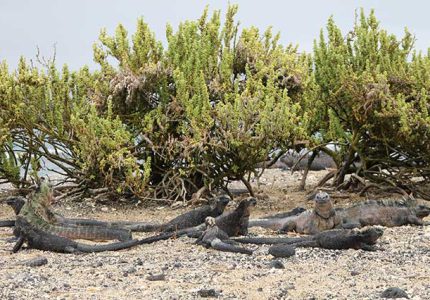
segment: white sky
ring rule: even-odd
[[[97,40],[100,29],[106,27],[109,33],[113,32],[118,23],[122,23],[130,32],[134,31],[137,18],[142,15],[158,38],[165,41],[165,26],[168,21],[176,28],[180,21],[198,18],[207,4],[210,9],[221,9],[224,13],[229,1],[165,0],[150,1],[124,0],[75,0],[71,1],[49,0],[0,0],[0,60],[5,60],[14,68],[21,54],[28,58],[35,58],[36,47],[40,48],[42,55],[49,57],[53,52],[53,45],[56,44],[58,65],[66,63],[74,70],[86,64],[92,68],[96,67],[92,59],[92,43]],[[360,0],[355,1],[349,0],[266,0],[262,1],[250,0],[231,0],[230,3],[240,4],[237,18],[241,23],[241,28],[255,25],[263,30],[271,25],[275,31],[281,31],[281,42],[299,44],[300,51],[311,51],[314,38],[318,37],[320,28],[324,26],[330,15],[334,16],[337,24],[346,32],[352,28],[355,8],[363,7],[367,12],[374,7],[382,26],[390,32],[401,36],[405,26],[417,37],[416,48],[427,52],[430,39],[429,2],[424,0]]]

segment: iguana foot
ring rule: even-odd
[[[18,252],[21,248],[25,240],[23,236],[20,236],[17,241],[14,247],[13,246],[12,252],[14,253]]]

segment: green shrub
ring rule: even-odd
[[[269,28],[263,35],[255,28],[244,29],[240,35],[234,17],[238,7],[230,5],[224,24],[221,24],[220,13],[216,10],[210,18],[206,9],[199,20],[181,23],[176,33],[171,26],[167,27],[168,48],[164,51],[142,20],[138,21],[137,29],[130,42],[124,29],[120,24],[112,38],[102,31],[99,44],[95,46],[95,57],[102,67],[104,77],[110,78],[110,88],[100,98],[104,97],[101,106],[106,106],[108,99],[112,99],[113,111],[128,127],[138,142],[136,149],[139,159],[149,156],[151,160],[151,184],[157,198],[187,198],[203,188],[212,189],[225,186],[230,180],[245,180],[246,175],[254,171],[257,165],[280,148],[290,148],[297,139],[305,139],[307,135],[308,119],[312,112],[304,112],[304,107],[311,108],[309,93],[305,92],[312,83],[309,58],[298,54],[296,48],[290,46],[285,48],[278,44],[279,35],[273,35]],[[118,69],[108,63],[110,56],[118,60]]]
[[[326,141],[333,140],[341,145],[343,164],[337,175],[336,184],[341,184],[346,173],[356,171],[351,166],[354,160],[359,159],[362,167],[355,172],[374,181],[392,185],[405,187],[413,176],[428,176],[429,158],[430,149],[425,137],[430,134],[429,101],[429,57],[413,52],[414,37],[406,30],[403,37],[399,39],[380,28],[373,11],[367,18],[362,10],[352,30],[344,36],[331,17],[327,26],[327,37],[322,32],[319,41],[315,43],[314,57],[315,65],[315,78],[321,92],[321,99],[325,108],[321,116],[321,132]]]

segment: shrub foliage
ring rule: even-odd
[[[80,191],[102,187],[119,194],[170,200],[186,199],[224,187],[232,180],[242,180],[247,186],[249,174],[255,173],[259,164],[299,145],[321,149],[326,142],[339,144],[339,152],[329,151],[340,165],[335,182],[342,186],[346,174],[352,172],[378,183],[382,182],[405,189],[415,190],[417,176],[427,179],[429,175],[430,151],[426,138],[429,134],[430,56],[414,52],[413,46],[414,38],[407,30],[401,40],[381,29],[373,13],[366,17],[362,11],[352,30],[344,36],[331,18],[315,45],[313,55],[300,54],[293,45],[282,46],[278,36],[269,28],[263,32],[254,27],[240,29],[235,17],[237,6],[230,6],[224,17],[217,10],[210,15],[207,8],[198,20],[181,23],[175,30],[169,24],[166,29],[167,44],[162,45],[142,18],[138,20],[136,30],[131,36],[121,24],[111,36],[103,29],[93,48],[95,61],[100,65],[99,70],[92,72],[86,67],[72,72],[65,66],[59,71],[51,61],[37,68],[22,58],[16,70],[9,70],[5,62],[0,65],[0,179],[21,186],[29,185],[29,177],[51,168],[68,180],[78,183]]]

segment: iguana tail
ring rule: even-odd
[[[285,244],[292,245],[296,247],[316,247],[316,243],[313,237],[307,237],[285,238],[273,238],[258,237],[254,238],[238,238],[233,240],[240,243],[253,244]]]
[[[133,232],[153,232],[157,231],[161,229],[163,225],[157,224],[148,223],[134,222],[107,222],[89,219],[63,219],[62,222],[64,224],[71,225],[94,226],[100,226],[112,228],[123,229],[129,230]]]
[[[236,238],[233,240],[240,243],[249,244],[258,244],[256,245],[263,244],[282,244],[290,242],[290,241],[295,238],[274,238],[260,237],[257,237],[253,238]]]
[[[272,215],[268,215],[263,217],[260,218],[262,219],[273,219],[284,218],[297,215],[305,211],[306,211],[306,209],[301,207],[296,207],[298,208],[295,208],[290,211],[276,214]]]
[[[141,239],[135,239],[127,241],[121,242],[112,243],[104,245],[89,245],[80,243],[76,243],[74,249],[70,252],[79,252],[90,253],[110,251],[116,251],[131,248],[139,245],[148,244],[163,240],[167,240],[175,235],[174,233],[165,233],[145,238]]]
[[[252,255],[253,251],[249,249],[225,243],[219,239],[214,239],[211,243],[211,247],[214,249],[221,251],[227,252],[240,253],[250,255]]]
[[[2,220],[4,221],[0,221],[0,227],[14,227],[15,225],[15,220]]]

